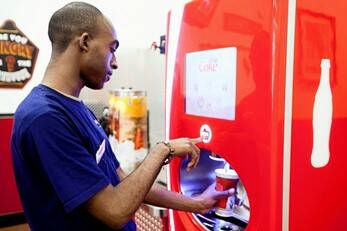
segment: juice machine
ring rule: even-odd
[[[200,193],[215,181],[215,169],[224,168],[226,164],[236,171],[240,179],[236,195],[230,203],[231,215],[221,216],[212,210],[205,214],[195,214],[178,211],[170,211],[170,230],[252,230],[266,231],[291,230],[295,231],[310,230],[347,230],[346,205],[347,188],[343,182],[347,172],[347,158],[345,144],[347,125],[347,109],[345,102],[347,95],[347,71],[344,41],[347,41],[346,13],[347,3],[341,0],[336,1],[282,0],[194,0],[169,12],[167,38],[166,107],[166,139],[203,136],[203,142],[199,144],[201,155],[198,167],[190,172],[184,171],[187,160],[175,159],[170,163],[168,174],[168,188],[191,197]]]

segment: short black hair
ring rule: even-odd
[[[49,22],[48,32],[49,38],[52,44],[53,49],[58,52],[62,52],[66,49],[73,38],[80,35],[85,32],[89,33],[92,36],[97,33],[97,18],[103,14],[99,9],[92,5],[84,2],[71,2],[58,10],[53,14]]]

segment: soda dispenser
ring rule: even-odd
[[[195,214],[179,211],[170,211],[170,229],[180,231],[189,230],[239,230],[256,231],[347,230],[347,220],[345,216],[347,187],[343,184],[346,173],[347,161],[345,142],[347,126],[347,110],[344,103],[347,96],[347,82],[343,79],[347,72],[344,42],[347,38],[346,16],[347,2],[340,0],[332,2],[327,0],[319,1],[227,0],[196,0],[174,9],[168,14],[166,89],[166,139],[203,136],[203,142],[197,145],[202,150],[198,167],[190,172],[185,171],[187,160],[175,159],[170,163],[168,174],[168,187],[172,190],[191,196],[200,193],[213,183],[234,185],[236,194],[205,214]]]
[[[111,143],[112,144],[119,159],[126,172],[130,172],[134,170],[143,159],[148,151],[148,128],[147,97],[145,91],[140,91],[129,88],[123,88],[110,92],[109,98],[109,127]]]

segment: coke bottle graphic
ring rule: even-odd
[[[311,163],[313,167],[318,168],[326,166],[328,164],[330,157],[329,143],[330,137],[330,132],[332,120],[332,94],[330,86],[330,59],[322,59],[321,64],[321,76],[318,88],[315,97],[313,109],[313,118],[312,122],[313,128],[313,145],[311,157]]]

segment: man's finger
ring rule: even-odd
[[[199,162],[200,156],[200,149],[196,146],[194,144],[192,145],[194,149],[195,150],[197,155],[197,159],[195,163],[194,168],[196,167]]]
[[[196,167],[199,161],[200,157],[200,150],[195,144],[191,144],[192,149],[197,153],[197,159],[195,163],[194,168]]]
[[[197,154],[197,159],[195,164],[194,167],[195,169],[196,167],[199,162],[200,157],[200,153]]]
[[[194,144],[196,144],[202,142],[202,137],[198,137],[196,138],[190,138],[190,141]]]
[[[198,154],[194,149],[192,150],[191,159],[187,166],[187,171],[190,171],[195,165],[198,159]]]
[[[194,144],[192,142],[191,147],[199,154],[200,153],[200,149]]]
[[[228,190],[229,196],[231,196],[235,193],[235,189],[233,188],[232,188]]]
[[[234,194],[235,190],[234,188],[224,191],[216,191],[216,193],[214,197],[216,199],[224,198],[225,197],[229,197]]]
[[[195,164],[197,160],[197,155],[195,151],[192,151],[192,157],[189,162],[188,165],[189,168],[192,168]]]

